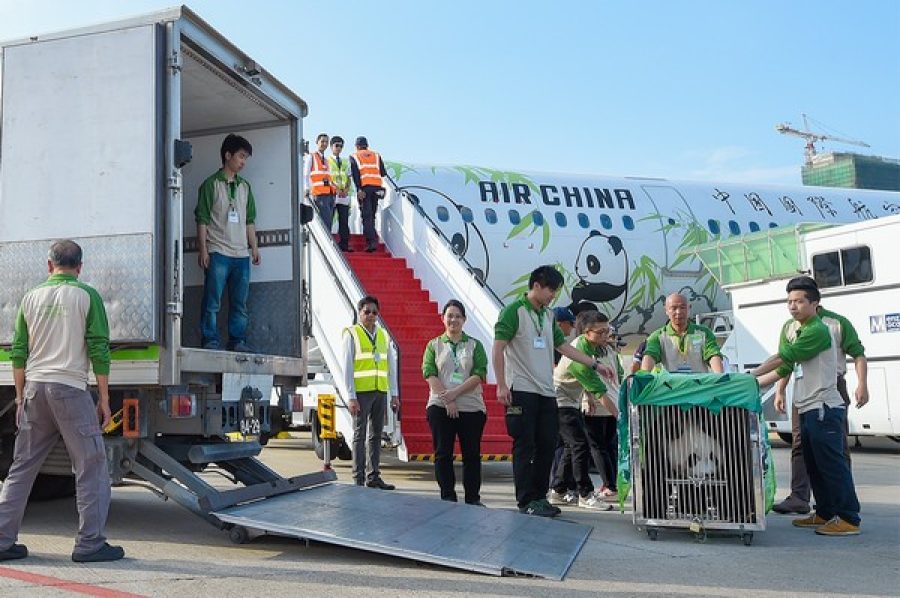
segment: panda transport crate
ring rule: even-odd
[[[751,544],[754,532],[765,530],[765,515],[774,500],[774,470],[761,413],[759,390],[754,378],[746,374],[662,374],[640,374],[630,377],[622,388],[620,396],[619,447],[619,491],[631,492],[634,524],[654,541],[660,529],[680,529],[692,532],[698,541],[705,541],[709,532],[739,535],[747,546]]]

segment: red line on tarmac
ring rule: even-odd
[[[50,588],[70,591],[101,598],[145,598],[140,595],[67,580],[28,572],[0,566],[0,576]]]

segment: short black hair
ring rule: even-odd
[[[357,311],[361,311],[366,305],[371,304],[380,310],[380,305],[378,299],[375,297],[370,295],[366,295],[359,300],[357,304]]]
[[[339,136],[335,136],[331,138],[331,144],[334,145],[338,143],[339,143],[344,146],[344,139]]]
[[[48,258],[53,265],[57,267],[68,268],[76,268],[82,264],[83,253],[81,247],[73,241],[67,239],[54,242],[51,246],[48,254]]]
[[[220,150],[220,156],[223,164],[227,161],[226,157],[226,153],[233,155],[239,151],[242,150],[246,151],[248,155],[252,155],[252,146],[247,139],[239,135],[233,134],[229,134],[225,138],[222,143]]]
[[[548,265],[541,265],[530,274],[528,286],[529,290],[537,283],[544,287],[556,290],[563,286],[564,280],[561,274],[554,266]]]
[[[792,291],[803,291],[807,299],[811,302],[819,302],[821,299],[821,295],[817,284],[814,279],[808,276],[801,276],[793,278],[789,281],[786,287],[786,292],[790,293]]]
[[[321,133],[316,136],[316,142],[318,143],[323,137],[327,140],[329,138],[328,134],[324,133]]]
[[[465,308],[459,300],[455,299],[450,299],[444,306],[441,312],[442,315],[445,315],[449,307],[456,307],[461,313],[464,319],[466,317],[466,313]]]

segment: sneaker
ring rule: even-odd
[[[548,500],[544,499],[540,499],[539,501],[545,508],[550,510],[553,514],[553,516],[561,514],[562,510],[556,506],[550,504]]]
[[[473,502],[469,502],[465,503],[474,506],[482,507],[486,508],[486,505],[484,504],[480,501],[477,501]]]
[[[572,490],[568,491],[565,493],[559,493],[554,490],[551,490],[548,495],[548,503],[551,505],[559,505],[568,506],[577,504],[578,500],[578,496],[576,492]]]
[[[104,545],[95,552],[86,554],[81,554],[73,552],[71,556],[72,561],[81,563],[92,562],[105,562],[119,560],[123,558],[125,553],[124,549],[119,546],[113,546],[108,543],[104,543]]]
[[[209,350],[220,350],[220,345],[219,341],[215,340],[211,340],[203,343],[202,348]]]
[[[858,525],[854,525],[844,520],[837,515],[822,526],[815,529],[815,533],[820,535],[835,536],[843,536],[856,535],[860,534],[860,529]]]
[[[394,490],[395,486],[386,482],[380,478],[376,478],[376,479],[366,482],[366,486],[370,488],[375,488],[385,490]]]
[[[807,517],[793,520],[792,524],[797,527],[806,528],[818,528],[829,522],[814,513]]]
[[[535,500],[530,502],[528,505],[519,508],[519,512],[523,514],[544,517],[555,517],[558,513],[552,511],[553,507],[544,501]]]
[[[26,558],[28,555],[28,551],[26,545],[13,543],[11,546],[4,550],[0,551],[0,561],[20,559]]]
[[[230,351],[236,352],[247,353],[254,353],[253,349],[243,341],[238,341],[230,345]]]
[[[790,514],[794,513],[799,514],[808,514],[811,510],[809,504],[793,497],[794,496],[788,496],[787,498],[772,507],[773,511],[780,514]]]
[[[579,497],[578,502],[578,506],[581,507],[595,510],[606,511],[610,511],[614,509],[614,505],[608,502],[605,502],[604,497],[595,491],[583,497]]]

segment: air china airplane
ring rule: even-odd
[[[605,312],[631,343],[665,323],[664,298],[672,292],[681,292],[690,300],[693,314],[730,309],[729,299],[699,262],[677,252],[714,240],[800,222],[847,223],[900,213],[900,193],[838,188],[674,181],[660,178],[612,177],[500,171],[474,166],[432,166],[392,163],[385,164],[396,185],[418,203],[480,277],[505,303],[526,289],[529,272],[540,264],[554,264],[566,280],[556,305],[576,306],[589,301]]]

